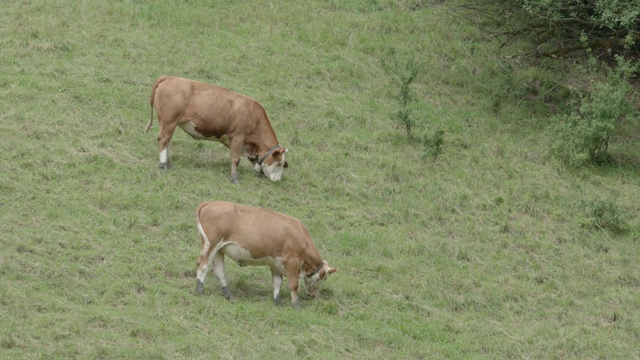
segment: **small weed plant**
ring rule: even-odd
[[[442,129],[437,129],[431,136],[425,135],[422,140],[423,154],[423,160],[429,157],[433,157],[433,162],[435,162],[438,157],[442,152],[444,147],[444,139],[445,131]]]

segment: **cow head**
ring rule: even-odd
[[[284,168],[288,167],[288,163],[285,158],[285,154],[289,151],[285,148],[283,148],[278,145],[276,146],[263,155],[260,159],[254,166],[254,170],[258,172],[262,173],[266,176],[272,181],[276,182],[281,180],[283,169]]]
[[[320,287],[323,281],[331,274],[337,271],[337,269],[329,266],[327,262],[324,260],[318,270],[311,274],[307,274],[304,278],[307,295],[313,298],[317,297],[319,293]]]

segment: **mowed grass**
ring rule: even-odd
[[[400,1],[245,2],[57,1],[5,2],[0,15],[0,358],[357,358],[640,358],[640,301],[638,161],[638,136],[631,134],[622,147],[610,149],[621,161],[615,166],[571,171],[548,157],[541,129],[549,120],[538,104],[525,105],[510,94],[508,72],[490,40],[437,3]],[[204,297],[195,296],[195,267],[200,245],[195,226],[195,207],[204,200],[226,200],[273,209],[297,217],[307,225],[324,258],[339,269],[322,287],[320,299],[303,299],[301,312],[290,308],[287,285],[283,285],[284,307],[272,304],[270,272],[265,268],[242,268],[227,260],[227,278],[238,302],[226,302],[212,273],[207,278]],[[256,176],[246,159],[239,168],[240,186],[230,184],[228,151],[220,144],[195,141],[177,130],[171,146],[172,170],[158,170],[157,120],[148,135],[142,132],[149,118],[150,85],[163,73],[222,85],[262,102],[282,145],[289,147],[289,167],[278,184]],[[381,58],[393,47],[401,62],[414,55],[423,69],[413,88],[424,130],[445,129],[446,148],[436,161],[425,159],[421,145],[409,141],[391,119],[397,91],[381,68]],[[588,204],[593,200],[613,202],[628,223],[622,234],[592,226]]]

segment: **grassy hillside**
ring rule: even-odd
[[[236,1],[94,1],[29,0],[3,3],[0,13],[0,358],[356,358],[638,358],[640,329],[640,237],[637,155],[625,153],[626,163],[574,171],[548,158],[541,127],[548,122],[543,104],[523,104],[513,91],[514,71],[493,52],[494,44],[442,6],[419,1],[275,1],[260,3]],[[195,296],[195,267],[200,244],[195,227],[195,207],[214,198],[275,209],[305,222],[324,258],[339,269],[323,286],[319,300],[302,299],[302,311],[272,304],[270,272],[264,268],[241,268],[227,260],[227,278],[238,302],[226,302],[214,276],[208,276],[203,298]],[[230,184],[228,152],[221,144],[195,141],[177,130],[171,146],[172,170],[158,170],[157,121],[148,135],[142,131],[149,118],[148,102],[152,81],[165,73],[223,85],[263,103],[281,144],[290,148],[289,166],[279,184],[256,176],[247,160],[240,162],[238,187]],[[401,64],[414,57],[423,69],[411,89],[418,100],[413,109],[427,134],[438,128],[445,130],[445,150],[434,162],[417,142],[410,142],[390,117],[397,108],[397,88],[382,69],[381,60],[393,47]],[[610,215],[626,221],[623,231],[612,231],[602,221]]]

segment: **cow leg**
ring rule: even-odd
[[[295,309],[300,309],[300,306],[298,296],[298,283],[299,271],[300,267],[298,263],[294,262],[286,265],[288,282],[289,284],[291,295],[291,300],[292,304]]]
[[[224,254],[219,251],[212,257],[213,267],[213,272],[218,278],[222,287],[225,298],[233,301],[234,298],[229,289],[226,280],[225,275],[224,258]]]
[[[161,127],[160,131],[157,137],[160,155],[160,168],[164,170],[169,169],[169,144],[172,136],[175,130],[175,126],[171,127]]]
[[[273,294],[276,305],[280,305],[281,304],[280,295],[280,288],[282,284],[283,280],[282,275],[281,275],[272,269],[271,271],[272,275],[273,282],[274,292]]]
[[[231,163],[231,177],[232,183],[237,184],[239,183],[237,172],[237,168],[241,158],[242,151],[242,147],[244,142],[243,138],[235,137],[230,140],[230,146],[229,144]]]
[[[214,258],[208,254],[208,248],[204,249],[200,256],[198,260],[197,281],[197,286],[196,291],[197,295],[204,295],[204,281],[208,270]]]

